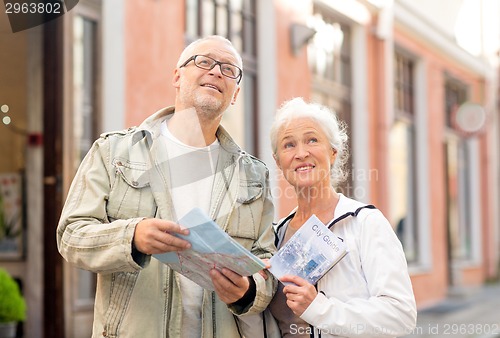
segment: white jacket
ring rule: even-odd
[[[347,217],[334,225],[330,230],[345,241],[348,247],[348,254],[324,276],[317,282],[318,295],[302,315],[301,318],[315,327],[315,337],[319,336],[317,331],[321,328],[321,337],[397,337],[409,334],[415,327],[417,314],[415,301],[406,261],[402,246],[388,221],[378,209],[362,209],[356,217]],[[340,199],[335,211],[334,219],[353,211],[365,205],[340,194]]]

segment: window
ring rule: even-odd
[[[97,33],[98,21],[86,15],[78,14],[73,17],[73,44],[72,48],[73,62],[73,102],[71,139],[72,151],[71,157],[72,161],[71,170],[76,170],[97,136],[98,109],[97,88]],[[75,308],[83,310],[92,309],[96,283],[96,275],[90,272],[78,269],[74,269],[71,276],[72,280]]]
[[[311,100],[329,107],[335,111],[340,119],[346,123],[348,127],[349,142],[348,147],[352,149],[351,96],[352,73],[351,68],[351,31],[349,26],[342,22],[318,5],[315,5],[313,10],[314,14],[309,23],[317,32],[308,47],[308,61],[312,76],[312,89]],[[346,181],[337,187],[337,191],[341,192],[345,195],[353,197],[354,193],[353,178],[353,173],[349,170],[349,175]],[[352,158],[350,156],[347,165],[348,170],[352,168]]]
[[[189,43],[200,37],[217,34],[229,39],[242,56],[244,66],[240,92],[236,104],[231,108],[231,113],[224,115],[222,122],[225,128],[229,130],[234,139],[248,152],[257,155],[259,153],[256,127],[257,123],[257,71],[256,30],[256,0],[186,0],[186,35]]]
[[[417,212],[417,202],[416,157],[416,141],[414,83],[414,61],[402,53],[396,51],[394,63],[394,91],[395,119],[390,131],[389,139],[390,151],[390,193],[391,199],[390,222],[394,227],[397,235],[402,243],[406,257],[409,262],[415,262],[419,259],[418,244],[419,238]]]
[[[96,57],[95,53],[96,29],[96,22],[79,15],[74,17],[73,73],[74,95],[74,113],[73,117],[74,137],[74,151],[79,155],[74,158],[75,162],[77,168],[90,148],[96,136],[96,123],[97,119],[95,77],[96,79]]]
[[[63,170],[65,191],[69,190],[70,184],[83,158],[99,135],[101,116],[101,85],[100,61],[101,57],[101,24],[102,2],[98,0],[87,0],[68,12],[64,48],[65,62],[68,66],[64,73],[65,83],[68,89],[65,96],[64,122],[63,135]],[[69,264],[64,264],[64,285],[65,290],[64,299],[64,306],[67,310],[65,314],[64,323],[65,336],[72,337],[83,335],[91,336],[92,320],[97,277],[94,273],[77,268]]]
[[[467,97],[467,87],[458,81],[450,78],[445,82],[445,103],[446,123],[447,131],[445,143],[445,151],[447,203],[447,217],[449,248],[450,259],[455,260],[468,260],[472,258],[472,247],[471,243],[473,236],[471,226],[471,209],[470,192],[471,184],[469,180],[471,162],[469,161],[470,155],[466,140],[453,130],[453,122],[454,114],[460,105],[466,101]]]

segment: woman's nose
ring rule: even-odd
[[[298,147],[297,145],[295,157],[301,159],[305,158],[309,155],[309,151],[308,151],[307,147],[303,146],[304,145],[299,145]]]

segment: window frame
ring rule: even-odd
[[[395,48],[393,56],[394,58],[394,79],[393,83],[394,89],[394,112],[391,131],[399,124],[404,125],[409,131],[409,139],[406,140],[409,148],[406,152],[409,156],[407,158],[406,168],[407,178],[405,183],[407,189],[406,196],[405,219],[395,220],[390,216],[392,224],[399,238],[403,245],[403,249],[409,264],[418,264],[421,260],[421,247],[422,237],[420,233],[419,200],[418,196],[420,192],[416,166],[418,162],[417,156],[418,152],[416,108],[417,99],[416,80],[417,63],[415,57],[401,48]],[[389,184],[392,198],[394,198],[394,181],[390,179]],[[410,232],[400,233],[403,223]],[[392,201],[390,206],[391,214],[395,209],[394,201]],[[392,153],[389,160],[395,160]]]
[[[94,140],[98,138],[102,120],[102,96],[100,92],[102,81],[101,66],[102,42],[102,0],[88,0],[81,6],[77,6],[73,9],[65,22],[68,37],[65,49],[65,69],[67,74],[65,80],[67,90],[64,95],[67,99],[64,120],[64,178],[65,191],[69,191],[69,186],[83,157],[86,153],[84,148],[79,147],[80,152],[74,151],[78,144],[75,140],[75,106],[78,102],[75,93],[75,72],[74,68],[75,56],[75,25],[77,18],[90,21],[95,25],[92,38],[94,47],[90,57],[92,65],[91,75],[92,83],[91,94],[94,110],[90,121],[91,135],[87,135],[88,140],[85,144],[89,149]],[[97,278],[96,274],[73,267],[65,264],[65,280],[69,281],[67,293],[69,297],[66,301],[72,312],[72,317],[93,311],[94,306],[95,290]],[[72,324],[68,324],[67,330],[72,331]],[[88,298],[82,295],[88,293]],[[94,139],[89,144],[89,139]]]
[[[238,143],[248,152],[257,156],[260,155],[257,125],[259,125],[259,98],[257,85],[259,80],[257,70],[258,66],[257,33],[257,0],[241,0],[241,7],[237,9],[231,8],[232,0],[185,0],[185,37],[186,45],[201,37],[215,34],[224,36],[229,39],[240,53],[243,61],[243,76],[240,84],[241,88],[238,99],[230,114],[224,114],[222,122],[227,128]],[[222,30],[218,24],[220,20],[218,15],[224,12],[226,27]],[[213,19],[212,29],[208,30],[204,22]],[[212,8],[213,16],[204,15],[210,4]],[[239,20],[242,29],[237,33],[234,27]]]
[[[311,60],[311,55],[315,55],[314,38],[308,43],[308,58],[309,68],[311,72],[311,101],[319,103],[331,108],[347,126],[348,140],[348,148],[353,150],[353,140],[355,131],[353,127],[353,96],[354,88],[353,83],[354,79],[353,66],[354,61],[353,48],[354,24],[323,4],[314,1],[313,5],[312,16],[321,15],[321,19],[326,23],[338,28],[347,36],[347,40],[343,34],[342,44],[338,50],[333,51],[327,55],[334,58],[332,62],[332,77],[323,76],[315,71],[317,65],[316,60]],[[346,180],[336,187],[338,191],[349,197],[354,197],[357,190],[355,186],[355,178],[356,174],[353,167],[354,158],[350,155],[344,169],[349,173]],[[346,63],[348,66],[348,71],[346,75],[345,68]]]
[[[448,246],[448,257],[450,264],[449,279],[451,285],[460,284],[460,276],[458,271],[461,267],[474,266],[480,263],[481,259],[480,239],[481,235],[481,216],[479,203],[480,195],[478,184],[478,160],[479,147],[477,139],[464,137],[459,131],[455,130],[452,120],[455,111],[463,103],[467,102],[470,97],[471,86],[445,71],[444,76],[444,94],[445,128],[443,144],[445,160],[446,198],[446,223]],[[450,224],[450,212],[449,207],[450,199],[449,168],[448,163],[449,159],[448,149],[452,142],[456,143],[457,180],[458,223],[455,228],[463,234],[459,240],[460,246],[455,253],[452,243]],[[465,159],[461,159],[462,154]]]

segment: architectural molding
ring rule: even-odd
[[[472,72],[480,76],[488,78],[494,76],[494,70],[488,63],[474,56],[462,48],[454,41],[452,36],[447,35],[442,29],[421,15],[414,9],[410,3],[403,1],[396,1],[394,4],[394,27],[402,29],[414,38],[424,44],[430,45],[432,49],[452,59],[457,63]]]

